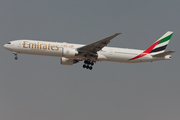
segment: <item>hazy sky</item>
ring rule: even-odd
[[[0,120],[180,120],[180,57],[179,53],[180,37],[180,13],[179,0],[102,0],[104,1],[92,0],[87,1],[81,0],[0,0],[0,57]],[[82,68],[83,62],[70,66],[64,66],[60,64],[60,58],[56,57],[39,56],[18,54],[19,59],[16,62],[12,53],[3,48],[3,45],[12,40],[21,39],[29,39],[55,41],[75,43],[89,44],[119,32],[123,33],[112,40],[109,46],[144,49],[148,47],[164,34],[168,29],[175,32],[166,50],[176,50],[172,56],[172,60],[168,61],[161,61],[150,63],[133,64],[106,62],[98,62],[92,71],[88,70]]]

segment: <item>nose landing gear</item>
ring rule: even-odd
[[[92,67],[94,64],[94,62],[89,60],[85,60],[84,63],[83,68],[85,68],[91,70],[94,68]]]
[[[13,53],[15,56],[15,60],[17,60],[18,59],[17,54],[18,53]]]

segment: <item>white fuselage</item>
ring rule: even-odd
[[[38,41],[34,40],[14,40],[16,41],[12,41],[8,44],[5,44],[4,47],[10,51],[14,52],[15,53],[27,54],[38,55],[52,56],[59,57],[65,57],[71,59],[81,60],[85,60],[88,58],[81,56],[67,56],[64,54],[62,53],[66,52],[70,52],[68,51],[63,51],[68,48],[72,49],[76,49],[85,45],[80,44],[76,44],[61,42],[63,43],[57,42]],[[98,56],[96,60],[93,61],[105,61],[118,62],[131,63],[146,62],[150,62],[160,60],[164,60],[168,58],[164,57],[153,57],[149,54],[146,55],[137,59],[131,60],[132,58],[142,53],[144,51],[142,50],[128,49],[112,47],[105,47],[101,50],[97,52]]]

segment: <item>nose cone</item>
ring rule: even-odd
[[[6,45],[5,43],[4,48],[7,49],[7,44]]]
[[[10,50],[11,48],[12,47],[8,44],[5,44],[4,47],[5,49]]]

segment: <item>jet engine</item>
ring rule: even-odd
[[[76,49],[70,48],[63,48],[63,56],[66,57],[74,57],[77,53],[78,55],[78,51]]]
[[[80,61],[77,60],[69,59],[70,58],[61,57],[61,64],[64,65],[72,65]]]

